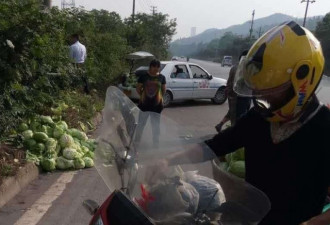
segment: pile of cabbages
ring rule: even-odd
[[[70,129],[65,121],[54,122],[50,116],[39,116],[26,123],[22,123],[19,127],[20,132],[26,152],[26,159],[38,165],[40,165],[43,170],[49,172],[53,171],[57,169],[62,170],[70,170],[94,167],[94,152],[96,144],[95,140],[89,139],[85,133],[75,128]]]

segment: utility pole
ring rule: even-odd
[[[133,0],[133,4],[132,17],[132,21],[134,25],[135,17],[135,2],[136,4],[135,0]]]
[[[152,15],[155,15],[157,7],[155,6],[151,6]]]
[[[250,32],[250,40],[252,37],[254,23],[255,11],[255,10],[253,10],[252,17],[251,25]]]
[[[307,2],[305,3],[307,3],[306,6],[305,14],[303,23],[303,27],[305,27],[306,23],[307,15],[309,7],[309,3],[313,3],[316,1],[314,0],[302,0],[301,3]]]

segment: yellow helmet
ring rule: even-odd
[[[290,120],[296,117],[298,113],[302,111],[307,102],[314,93],[322,77],[324,66],[324,58],[321,46],[319,42],[311,32],[292,21],[283,24],[273,28],[266,33],[254,43],[246,57],[242,58],[239,65],[236,73],[234,89],[238,95],[245,96],[254,97],[254,101],[255,107],[260,109],[270,122],[281,122]]]

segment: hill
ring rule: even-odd
[[[232,32],[233,34],[245,36],[249,35],[250,25],[251,27],[251,20],[239,25],[234,25],[224,29],[214,29],[216,28],[209,29],[193,37],[185,38],[177,40],[171,43],[170,50],[173,55],[184,55],[191,54],[193,50],[192,45],[204,44],[212,41],[213,39],[222,37],[226,32]],[[303,19],[295,18],[291,16],[279,13],[278,13],[262,18],[256,19],[255,22],[253,35],[257,37],[271,28],[286,21],[294,20],[300,24],[302,24]],[[309,17],[307,20],[306,27],[311,30],[315,30],[317,23],[322,20],[323,16],[318,16],[316,17]]]

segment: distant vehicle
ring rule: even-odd
[[[174,61],[178,61],[179,57],[175,56],[173,56],[171,60]]]
[[[164,106],[168,106],[172,101],[177,100],[205,99],[211,99],[214,104],[223,104],[227,100],[227,96],[225,90],[227,81],[224,79],[214,77],[208,73],[205,69],[196,64],[184,62],[163,61],[161,64],[161,72],[166,78],[167,85],[167,89],[164,98]],[[132,88],[128,95],[132,99],[139,99],[139,96],[134,88]],[[147,72],[148,67],[140,67],[135,71],[136,76]]]
[[[184,57],[186,56],[181,56],[182,59],[186,58]]]
[[[221,64],[222,67],[228,66],[231,67],[232,65],[232,56],[224,56],[224,57]]]

